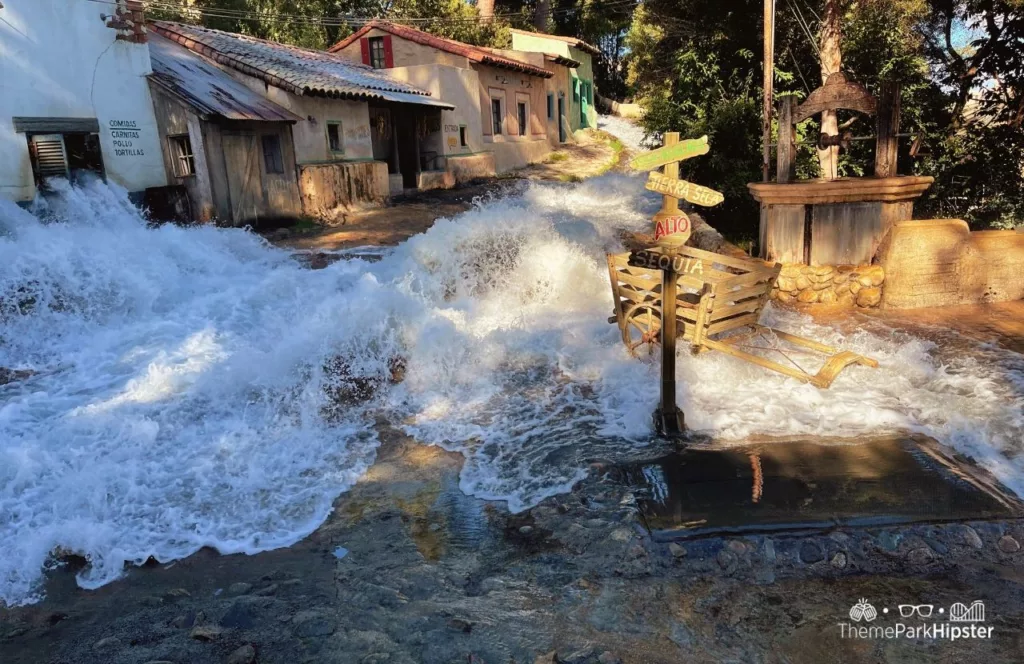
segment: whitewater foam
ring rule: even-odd
[[[573,186],[530,184],[502,199],[490,199],[369,262],[352,252],[322,270],[306,270],[286,253],[243,230],[147,225],[117,189],[99,184],[64,191],[45,222],[0,201],[0,366],[36,371],[30,379],[0,388],[0,603],[17,604],[38,600],[43,571],[54,552],[74,552],[90,560],[78,583],[92,588],[117,578],[126,563],[182,558],[205,546],[248,554],[293,543],[318,527],[333,503],[374,462],[376,417],[383,416],[421,441],[465,455],[460,485],[467,494],[504,501],[516,512],[569,488],[585,474],[589,460],[651,453],[651,414],[657,399],[657,366],[629,358],[609,317],[612,309],[604,252],[619,249],[618,229],[645,229],[660,200],[644,191],[640,176],[609,175]],[[775,326],[879,359],[881,368],[850,367],[824,392],[721,354],[679,355],[680,402],[690,426],[727,443],[755,434],[847,436],[902,430],[920,431],[973,456],[1019,493],[1024,493],[1024,363],[1021,356],[991,347],[949,349],[877,326],[845,334],[792,312],[768,311]]]

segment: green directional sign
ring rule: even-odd
[[[630,162],[630,168],[641,171],[649,171],[670,163],[684,160],[709,153],[708,137],[706,135],[696,139],[686,140],[639,155]]]

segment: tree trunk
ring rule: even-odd
[[[482,22],[488,22],[493,21],[495,5],[495,0],[477,0],[477,6],[480,18]]]
[[[829,76],[840,71],[842,63],[841,48],[841,0],[826,0],[820,35],[820,59],[822,82],[826,82]],[[835,179],[838,175],[838,166],[839,146],[835,146],[817,150],[820,169],[820,177],[824,179]],[[821,114],[821,134],[834,135],[838,133],[838,123],[836,111],[828,110]]]
[[[534,19],[534,27],[540,32],[546,32],[550,11],[550,0],[537,0]]]

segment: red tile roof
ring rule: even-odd
[[[333,54],[349,46],[370,31],[376,29],[387,32],[394,36],[454,54],[463,56],[472,62],[510,69],[550,79],[552,73],[544,69],[490,52],[483,48],[444,38],[404,25],[383,21],[371,21],[356,32],[327,49]]]

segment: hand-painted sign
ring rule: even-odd
[[[655,236],[655,241],[660,241],[664,238],[666,243],[682,245],[689,239],[692,230],[689,218],[684,214],[661,219],[656,221]]]
[[[652,151],[647,152],[637,156],[629,164],[631,168],[641,171],[649,171],[673,162],[681,161],[708,153],[710,149],[707,135],[697,139],[686,140],[671,145],[667,145]]]
[[[708,207],[717,205],[724,200],[724,195],[714,190],[683,180],[669,178],[659,173],[651,172],[646,187],[647,189],[665,195],[685,200],[691,203]]]
[[[668,254],[647,250],[632,251],[627,262],[630,266],[689,274],[704,274],[703,260],[676,254]]]

